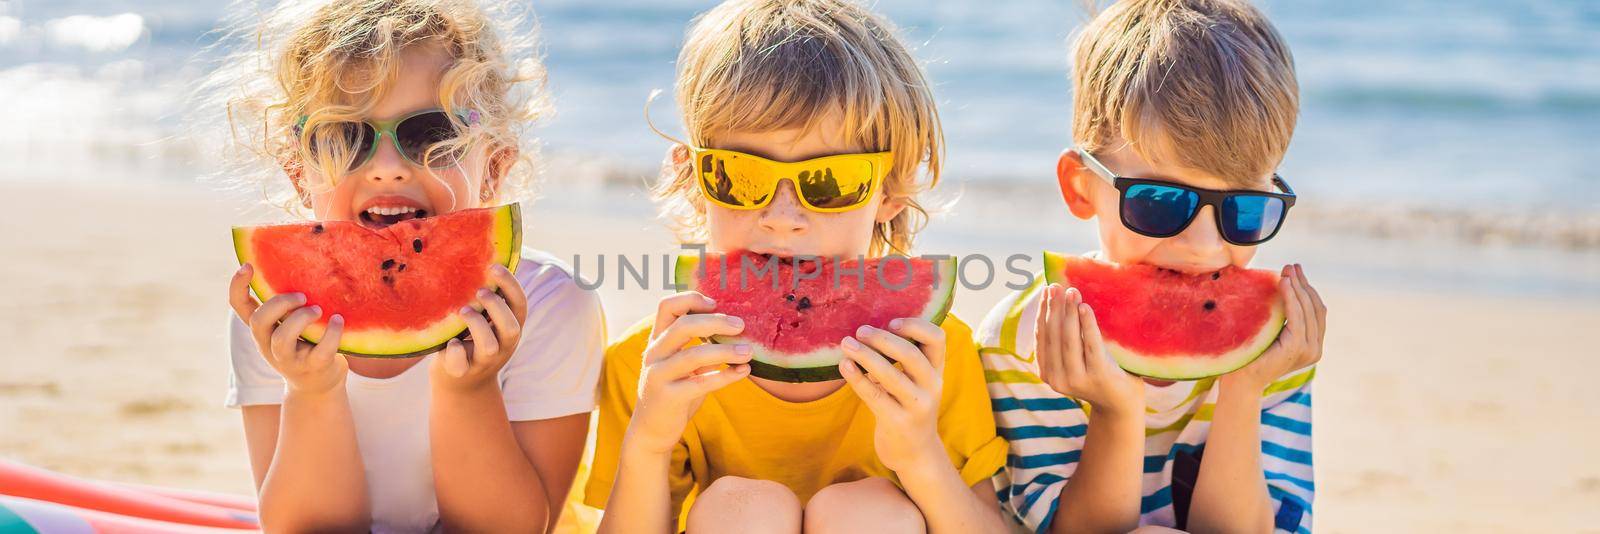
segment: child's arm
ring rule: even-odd
[[[1298,266],[1285,267],[1280,285],[1286,301],[1286,325],[1276,342],[1255,362],[1220,378],[1218,398],[1190,508],[1188,527],[1192,532],[1271,532],[1274,528],[1274,499],[1269,491],[1262,460],[1263,436],[1261,428],[1263,390],[1274,380],[1292,371],[1315,364],[1321,357],[1327,309]]]
[[[320,343],[314,346],[298,339],[304,328],[321,315],[318,307],[305,308],[303,294],[278,295],[259,305],[248,290],[253,268],[247,264],[235,273],[230,287],[230,306],[248,326],[262,356],[284,379],[287,387],[281,406],[253,406],[243,409],[244,424],[258,495],[260,520],[265,529],[286,532],[329,531],[366,531],[371,521],[362,459],[357,446],[353,417],[344,388],[347,366],[344,357],[336,353],[344,321],[335,315]]]
[[[1043,293],[1035,326],[1035,351],[1041,379],[1058,393],[1090,404],[1088,429],[1077,466],[1061,493],[1050,531],[1057,533],[1080,532],[1127,532],[1137,527],[1140,511],[1142,463],[1144,448],[1144,386],[1140,379],[1122,370],[1105,350],[1093,312],[1075,289],[1064,289],[1060,284],[1051,284]]]
[[[430,368],[431,396],[430,449],[441,522],[453,531],[541,531],[547,527],[549,517],[559,511],[559,503],[552,504],[532,455],[524,452],[508,416],[497,375],[519,345],[527,312],[527,297],[510,271],[496,264],[490,274],[501,291],[480,290],[476,301],[485,309],[482,313],[466,307],[460,311],[468,326],[471,344],[452,339]]]
[[[907,494],[923,513],[929,533],[1005,532],[1007,528],[999,512],[992,485],[984,481],[969,487],[951,463],[937,428],[945,362],[945,331],[923,319],[903,318],[891,321],[889,331],[863,326],[854,337],[846,337],[841,344],[846,356],[840,363],[840,372],[877,419],[874,440],[875,452],[884,465],[895,472]],[[905,371],[895,368],[893,362],[901,363]]]
[[[660,302],[649,345],[643,353],[643,370],[639,379],[639,398],[622,440],[616,475],[599,531],[605,533],[674,532],[676,525],[669,481],[671,456],[691,418],[707,395],[748,375],[751,349],[748,345],[704,344],[684,349],[690,341],[715,335],[735,335],[742,331],[742,321],[732,316],[710,313],[714,306],[713,300],[695,292],[683,292],[664,298]],[[729,366],[718,371],[710,371],[725,364]]]

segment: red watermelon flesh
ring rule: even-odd
[[[674,275],[679,287],[700,292],[716,302],[716,312],[740,317],[746,326],[739,336],[715,336],[712,341],[720,343],[747,343],[753,345],[752,376],[789,382],[811,382],[841,379],[837,366],[844,354],[837,344],[864,324],[884,329],[892,318],[921,317],[938,325],[949,310],[956,281],[955,260],[894,257],[843,261],[824,259],[802,261],[740,251],[725,255],[679,256]]]
[[[1224,374],[1252,362],[1275,340],[1284,323],[1284,305],[1278,287],[1279,273],[1267,270],[1230,267],[1211,273],[1188,274],[1146,265],[1117,265],[1088,258],[1045,252],[1045,273],[1047,281],[1075,287],[1094,312],[1108,350],[1124,369],[1146,377],[1175,380],[1197,379]]]
[[[313,343],[321,338],[332,315],[341,315],[345,322],[339,350],[350,355],[396,357],[411,356],[435,350],[466,329],[457,311],[474,303],[477,289],[492,286],[487,268],[495,263],[513,270],[517,264],[521,230],[519,205],[513,204],[501,207],[466,210],[433,217],[406,220],[377,230],[353,222],[323,221],[235,228],[233,234],[238,261],[254,266],[252,289],[263,302],[281,293],[305,293],[308,305],[320,305],[323,315],[302,336]]]

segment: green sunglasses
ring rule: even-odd
[[[351,160],[347,171],[353,171],[365,165],[375,154],[382,138],[387,137],[402,156],[413,164],[434,169],[440,169],[457,165],[462,154],[455,150],[430,155],[428,151],[436,145],[459,137],[462,133],[456,125],[476,126],[480,117],[476,110],[457,110],[453,114],[441,109],[429,109],[419,111],[394,119],[387,120],[337,121],[318,123],[312,132],[307,132],[305,126],[309,117],[301,116],[294,128],[294,134],[302,140],[308,162],[320,159],[318,144],[306,138],[308,134],[326,134],[337,143],[347,147],[356,157]]]

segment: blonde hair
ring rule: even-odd
[[[1127,141],[1134,152],[1151,163],[1173,158],[1178,166],[1203,171],[1238,185],[1256,184],[1277,167],[1286,151],[1297,122],[1298,88],[1292,57],[1286,43],[1263,14],[1244,0],[1128,0],[1115,3],[1093,19],[1073,42],[1073,135],[1080,148],[1092,151],[1120,148],[1107,146],[1119,138]]]
[[[678,58],[677,100],[690,141],[695,147],[711,147],[726,132],[802,128],[809,131],[837,112],[842,133],[869,151],[893,150],[896,157],[883,187],[889,199],[904,201],[908,207],[886,224],[875,225],[870,253],[877,256],[888,250],[909,252],[914,235],[926,223],[927,211],[917,200],[917,194],[938,184],[942,160],[943,136],[930,88],[918,64],[895,36],[891,24],[855,3],[842,0],[732,0],[719,5],[696,18]],[[679,238],[689,242],[705,239],[705,203],[695,183],[686,148],[678,144],[671,149],[654,192],[664,215],[673,219]],[[918,169],[926,167],[927,183],[919,184]]]
[[[240,9],[217,47],[225,51],[218,69],[204,80],[197,97],[206,104],[196,112],[215,115],[219,110],[227,119],[224,153],[228,156],[226,175],[229,179],[254,178],[267,192],[271,183],[283,184],[286,169],[294,180],[297,165],[313,165],[328,179],[344,175],[351,157],[347,143],[319,124],[364,119],[399,76],[402,52],[415,47],[434,47],[449,57],[437,96],[441,108],[476,111],[477,125],[456,124],[466,132],[461,137],[430,149],[428,157],[466,149],[468,145],[492,147],[490,160],[518,154],[491,187],[499,198],[516,198],[532,188],[531,147],[524,142],[524,131],[544,111],[543,70],[536,55],[536,25],[509,7],[466,0],[337,0],[323,3],[282,2],[273,12],[263,14]],[[302,198],[291,188],[277,188],[278,194],[267,193],[268,198],[292,211]],[[300,161],[302,153],[316,144],[318,161]],[[301,184],[302,188],[325,187],[330,184]],[[297,128],[311,134],[297,136]]]

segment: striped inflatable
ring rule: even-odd
[[[259,529],[253,500],[243,497],[203,492],[111,483],[74,477],[0,459],[0,534],[25,533],[156,533],[239,532]]]

